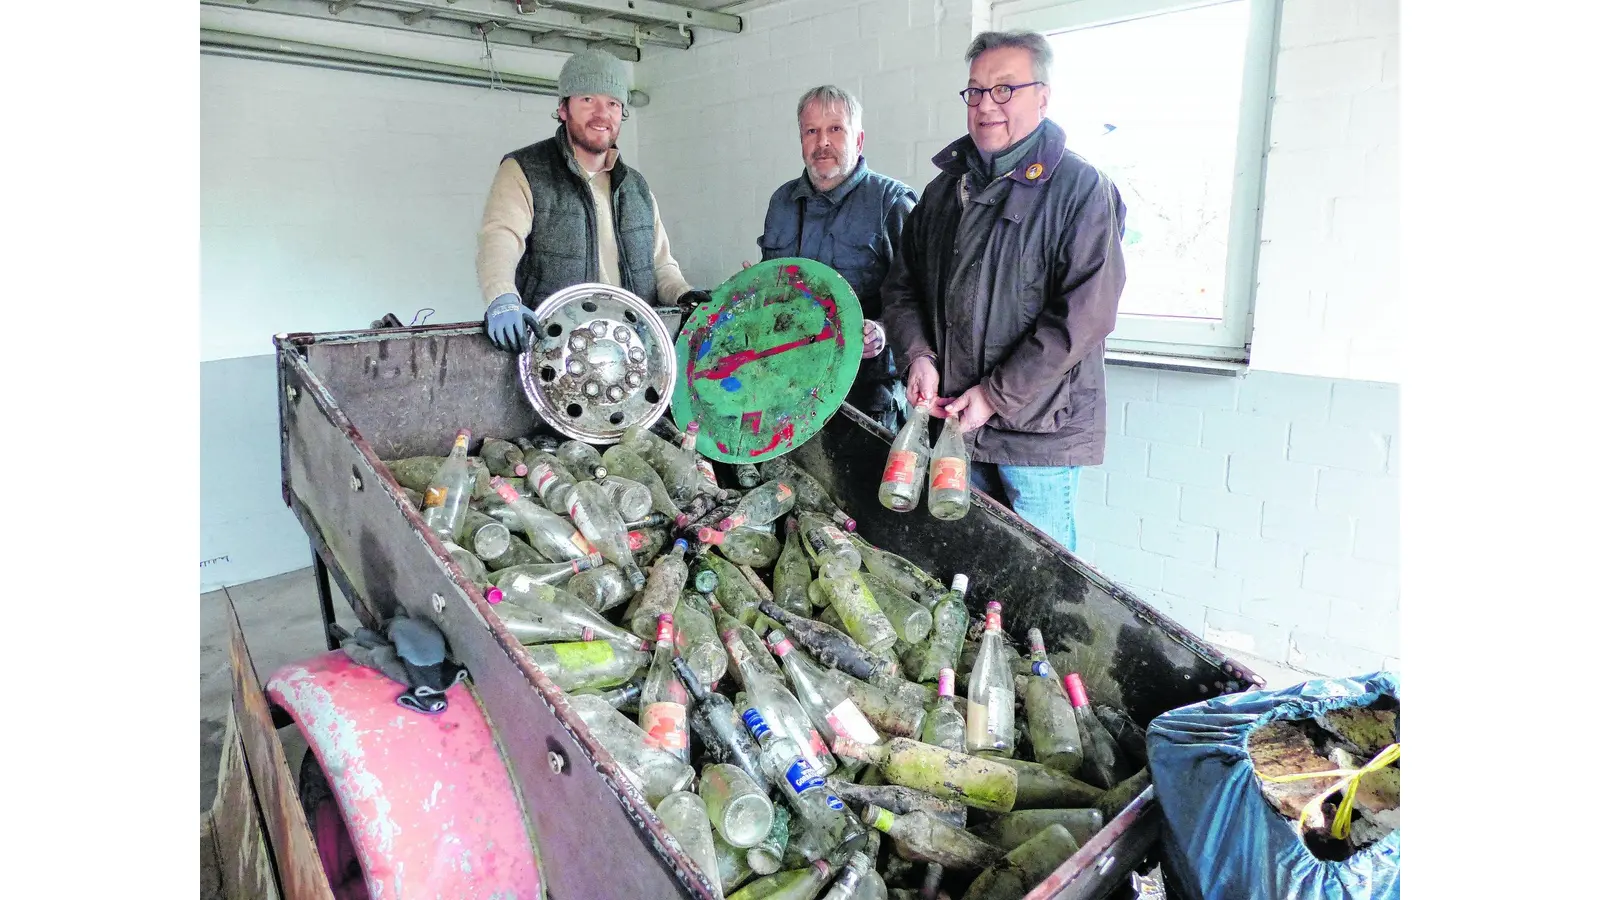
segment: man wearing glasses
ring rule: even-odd
[[[690,306],[708,299],[704,291],[691,290],[671,253],[653,194],[639,172],[621,163],[615,144],[627,110],[628,90],[623,62],[608,53],[591,50],[571,55],[559,72],[557,118],[562,121],[554,136],[510,153],[502,160],[491,186],[478,235],[477,276],[486,303],[485,326],[490,339],[501,351],[522,352],[535,307],[549,295],[570,285],[597,282],[621,287],[654,306],[663,303]]]
[[[906,222],[900,251],[882,288],[885,326],[891,346],[908,367],[907,394],[911,405],[930,399],[934,415],[961,426],[972,456],[971,485],[999,499],[1069,550],[1076,550],[1075,503],[1080,467],[1103,462],[1106,422],[1104,341],[1113,329],[1126,274],[1120,245],[1126,209],[1112,181],[1066,147],[1063,129],[1046,118],[1052,52],[1043,36],[1033,32],[985,32],[968,47],[969,83],[963,92],[969,132],[933,157],[940,171]]]
[[[799,177],[780,186],[771,196],[762,234],[757,238],[763,260],[796,256],[816,260],[838,271],[857,295],[864,317],[863,361],[846,400],[893,433],[903,425],[906,398],[892,352],[888,350],[881,324],[880,288],[898,246],[902,227],[917,198],[906,184],[870,170],[862,153],[864,145],[860,104],[851,94],[831,84],[807,90],[798,103],[797,114],[804,171]]]

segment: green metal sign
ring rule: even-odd
[[[710,301],[693,310],[682,325],[676,347],[679,370],[672,406],[673,416],[680,428],[697,421],[700,428],[697,449],[706,458],[729,463],[755,463],[785,454],[810,438],[843,403],[861,364],[863,318],[858,300],[844,278],[823,263],[799,257],[768,260],[740,272],[712,291]]]

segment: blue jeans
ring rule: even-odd
[[[1076,552],[1075,502],[1078,491],[1081,466],[1012,466],[973,462],[970,469],[971,486],[1006,504],[1021,517],[1051,537],[1071,552]],[[1003,488],[1003,494],[995,490],[996,482]]]

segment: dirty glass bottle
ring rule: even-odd
[[[688,542],[681,540],[675,542],[672,550],[658,559],[644,584],[643,591],[628,623],[629,630],[642,637],[649,637],[655,634],[660,615],[671,612],[675,608],[688,577],[688,567],[684,559]]]
[[[659,616],[652,662],[640,696],[640,725],[647,734],[647,745],[672,753],[685,762],[689,761],[690,753],[687,720],[689,694],[672,665],[676,653],[672,614],[665,613]]]
[[[1010,757],[1015,750],[1014,716],[1015,692],[1013,679],[1003,652],[1004,637],[1001,628],[1001,603],[991,600],[987,605],[985,627],[976,661],[968,680],[967,695],[967,752],[972,753]]]
[[[510,478],[522,478],[528,474],[528,467],[525,462],[521,449],[511,442],[493,438],[486,438],[480,450],[480,456],[489,472],[493,475]]]
[[[521,529],[534,549],[548,558],[556,561],[584,559],[598,549],[566,519],[519,495],[512,486],[497,478],[492,483],[494,489],[507,508],[517,516]]]
[[[959,418],[948,418],[933,449],[929,472],[929,494],[928,507],[930,515],[942,520],[956,520],[965,516],[970,507],[969,458]]]
[[[1076,715],[1048,660],[1041,633],[1038,628],[1030,628],[1028,634],[1030,644],[1032,673],[1025,681],[1023,704],[1035,761],[1071,774],[1076,773],[1082,765],[1083,753]]]
[[[896,512],[906,512],[916,507],[920,501],[923,481],[927,470],[930,452],[927,442],[928,423],[932,401],[926,401],[914,407],[911,415],[892,443],[880,481],[879,500],[884,507]]]
[[[455,437],[451,452],[430,481],[424,494],[422,517],[424,522],[440,539],[456,542],[467,512],[472,490],[472,478],[467,461],[467,448],[471,435],[469,429],[461,429]]]
[[[792,644],[781,630],[772,629],[767,636],[768,645],[785,668],[796,697],[810,720],[829,745],[839,735],[864,743],[876,743],[880,737],[842,688],[826,677],[816,665],[795,650]]]
[[[929,793],[942,798],[957,800],[969,806],[995,812],[1006,812],[1012,810],[1017,798],[1017,773],[999,761],[952,751],[903,737],[894,737],[875,745],[865,745],[843,738],[836,741],[834,750],[842,756],[875,764],[889,782]]]

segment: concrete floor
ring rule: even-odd
[[[312,568],[299,570],[201,595],[200,695],[201,699],[201,810],[209,809],[214,798],[223,731],[231,698],[232,685],[228,651],[229,634],[224,596],[234,603],[259,678],[264,682],[278,667],[326,650]],[[297,772],[305,746],[296,728],[291,727],[280,730],[292,771]],[[360,623],[334,584],[336,618],[341,625],[353,631]]]

